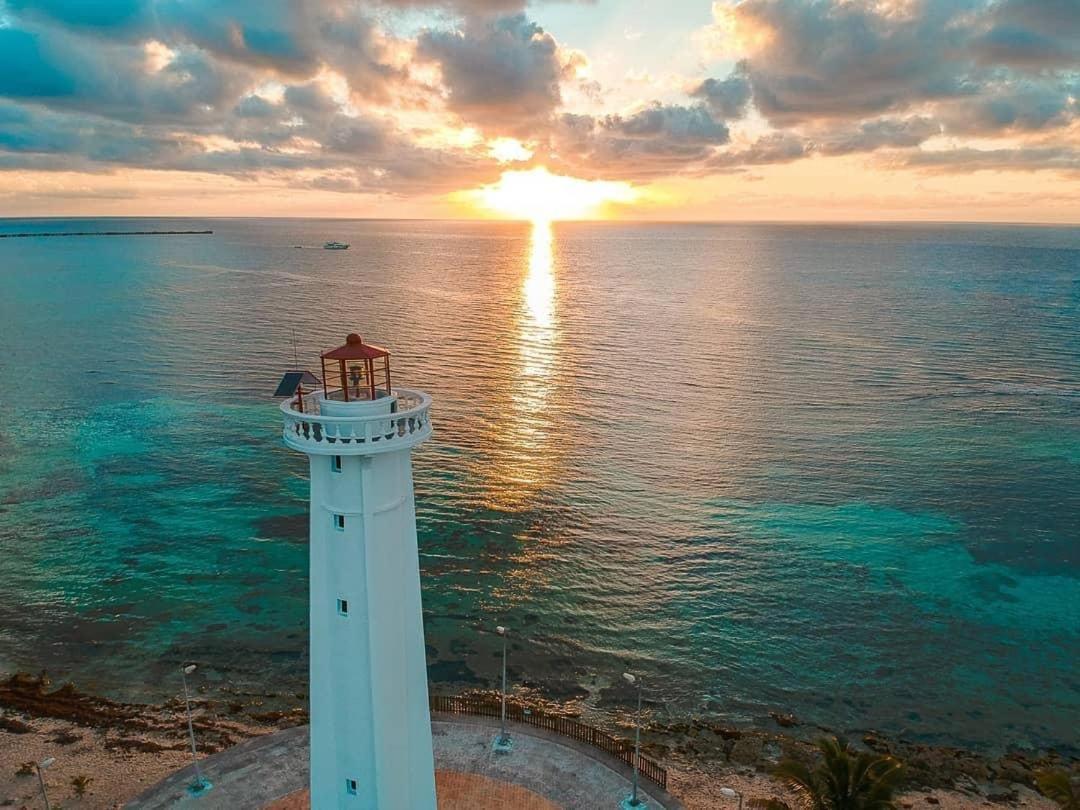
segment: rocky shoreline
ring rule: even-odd
[[[927,745],[910,741],[889,739],[877,734],[866,734],[852,742],[882,754],[889,754],[905,764],[907,790],[925,792],[937,789],[956,791],[995,803],[1008,804],[1017,802],[1025,791],[1035,791],[1035,774],[1041,770],[1063,769],[1080,777],[1080,759],[1064,756],[1057,752],[1009,752],[999,757],[990,757],[962,749]],[[784,758],[813,763],[817,750],[811,739],[777,731],[738,728],[697,720],[688,722],[653,725],[648,730],[648,751],[664,760],[697,767],[706,764],[725,764],[734,768],[766,774]],[[795,723],[779,723],[782,727],[793,728]],[[813,739],[823,735],[823,730],[816,730]]]
[[[57,765],[48,772],[61,796],[68,789],[64,783],[85,774],[92,781],[85,797],[70,797],[82,808],[115,808],[150,784],[189,761],[183,701],[175,699],[159,704],[122,703],[83,693],[70,684],[55,686],[45,677],[19,673],[0,681],[0,806],[20,806],[34,795],[36,781],[17,774],[24,764],[45,756],[57,757]],[[795,717],[777,712],[774,730],[738,728],[701,719],[650,723],[643,733],[644,752],[668,765],[675,791],[691,807],[718,807],[720,785],[739,785],[747,796],[785,799],[785,791],[767,775],[773,766],[783,758],[810,761],[814,752],[812,741],[822,730],[801,727]],[[871,749],[897,757],[907,765],[907,788],[899,803],[904,807],[973,806],[1054,807],[1034,791],[1034,774],[1041,769],[1056,768],[1080,775],[1080,759],[1055,752],[1011,752],[991,758],[961,749],[931,746],[869,734],[856,741]],[[249,738],[308,722],[302,708],[273,708],[274,701],[251,695],[222,699],[196,696],[194,726],[201,754],[212,754]],[[580,718],[581,707],[518,697],[531,708]]]

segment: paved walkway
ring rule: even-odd
[[[491,784],[486,785],[493,803],[479,803],[487,779],[518,786],[559,807],[575,810],[614,810],[630,791],[632,770],[620,761],[588,745],[530,726],[510,724],[515,749],[508,755],[495,754],[490,748],[499,724],[490,718],[435,715],[432,724],[436,763],[440,787],[453,784],[456,775],[473,774],[486,779],[472,780],[458,778],[457,788],[448,792],[440,790],[440,810],[460,807],[454,796],[468,795],[471,810],[508,807]],[[163,810],[167,808],[218,808],[234,810],[263,808],[306,787],[308,780],[308,734],[305,726],[254,739],[201,761],[200,766],[215,788],[199,799],[188,796],[185,790],[195,777],[191,766],[170,776],[128,804],[129,810]],[[638,794],[654,809],[682,810],[682,804],[644,779]]]
[[[468,774],[441,770],[436,772],[436,788],[439,810],[474,810],[488,808],[503,810],[561,810],[559,806],[525,788],[476,774]],[[267,810],[310,810],[309,790],[303,790],[275,802],[268,806]]]

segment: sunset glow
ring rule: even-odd
[[[628,182],[594,181],[552,174],[545,168],[539,167],[525,171],[505,171],[498,182],[461,194],[458,198],[490,216],[539,222],[604,218],[615,205],[633,203],[641,196]]]
[[[316,0],[306,3],[162,2],[34,3],[0,2],[0,215],[310,216],[315,217],[694,220],[899,220],[1080,222],[1080,31],[1068,0],[679,0],[671,4],[502,0]]]

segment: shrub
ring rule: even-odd
[[[75,794],[78,797],[83,797],[85,794],[89,785],[93,782],[93,778],[83,775],[79,775],[71,778],[71,784]]]
[[[841,737],[819,739],[818,746],[822,754],[822,761],[812,769],[801,762],[786,760],[777,767],[776,774],[798,797],[800,805],[807,810],[893,810],[893,797],[903,778],[902,764],[893,757],[855,750]]]
[[[1080,793],[1065,770],[1050,770],[1037,773],[1035,779],[1040,792],[1045,796],[1055,802],[1064,810],[1080,810]]]

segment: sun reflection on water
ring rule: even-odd
[[[516,336],[518,359],[505,427],[501,433],[491,489],[492,505],[504,509],[521,510],[529,507],[537,494],[550,479],[552,472],[551,422],[549,410],[554,393],[558,343],[557,288],[554,266],[552,225],[546,221],[535,221],[532,225],[526,272],[521,283],[516,321]]]
[[[547,438],[540,417],[550,395],[556,356],[555,351],[556,330],[554,321],[555,283],[553,268],[552,229],[549,221],[535,221],[532,226],[528,271],[522,286],[524,309],[519,319],[518,332],[520,363],[519,381],[514,397],[517,408],[517,422],[522,433]],[[536,450],[541,448],[530,443],[527,449]]]
[[[551,330],[553,326],[553,311],[555,292],[555,281],[553,272],[552,236],[551,223],[546,221],[533,222],[528,272],[523,287],[523,295],[528,312],[533,320],[531,333],[540,330]],[[548,335],[522,333],[523,340],[537,339],[544,340],[552,336]]]

